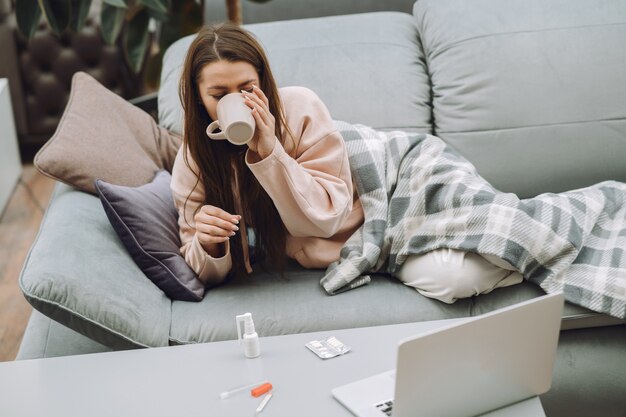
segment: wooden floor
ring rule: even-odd
[[[20,180],[14,190],[13,194],[0,218],[0,361],[7,361],[15,359],[24,331],[32,310],[18,286],[18,278],[25,258],[34,239],[37,234],[45,208],[50,198],[55,182],[39,173],[32,164],[23,165],[23,172]]]

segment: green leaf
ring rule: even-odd
[[[72,30],[77,32],[80,31],[83,27],[87,18],[91,6],[92,0],[71,0],[71,19],[69,25]]]
[[[38,0],[52,31],[58,35],[60,35],[68,26],[70,21],[71,7],[71,0]]]
[[[16,18],[19,30],[26,38],[31,39],[36,30],[41,17],[41,10],[37,0],[21,0],[16,3],[15,8]]]
[[[108,5],[120,8],[127,8],[127,3],[123,0],[103,0],[103,3],[108,4]]]
[[[150,16],[147,9],[145,8],[133,16],[127,25],[124,34],[124,50],[126,59],[129,66],[135,73],[139,73],[141,69],[148,48],[150,36],[149,37],[148,27]]]
[[[168,12],[168,4],[166,0],[140,0],[140,3],[144,5],[148,8],[158,13],[165,14]]]
[[[126,9],[112,6],[107,3],[103,3],[101,11],[101,33],[105,42],[109,45],[114,45],[120,33],[123,26]]]

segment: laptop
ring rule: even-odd
[[[465,320],[399,341],[396,369],[335,388],[331,393],[339,402],[358,417],[476,416],[547,392],[550,387],[559,334],[564,298],[562,292],[542,296]]]

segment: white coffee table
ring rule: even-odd
[[[261,416],[305,416],[348,417],[352,415],[332,398],[330,390],[334,387],[393,368],[395,364],[397,343],[400,339],[448,324],[450,320],[436,321],[261,338],[262,355],[255,359],[246,359],[236,341],[201,344],[0,363],[0,417],[142,416],[227,417],[253,416],[260,399],[252,397],[246,392],[224,400],[218,398],[219,393],[233,387],[262,380],[271,381],[274,395]],[[307,341],[324,338],[332,335],[353,348],[348,354],[322,361],[304,346]],[[539,398],[535,398],[489,414],[489,416],[545,416]]]

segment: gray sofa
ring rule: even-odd
[[[259,37],[267,52],[279,85],[305,85],[318,93],[335,119],[370,125],[378,129],[432,132],[450,143],[476,165],[480,173],[502,191],[517,193],[521,198],[585,186],[605,179],[626,180],[626,48],[626,0],[525,0],[419,0],[411,13],[381,12],[252,24],[245,26]],[[97,198],[59,183],[20,277],[20,286],[35,309],[17,358],[23,359],[124,349],[235,339],[234,315],[251,310],[260,336],[473,316],[543,294],[540,288],[528,282],[448,305],[425,298],[393,278],[375,274],[370,285],[330,297],[319,285],[323,270],[305,270],[291,263],[286,280],[260,271],[245,281],[234,281],[208,291],[202,303],[172,301],[142,275],[113,231]],[[622,321],[566,303],[552,388],[541,400],[548,416],[624,416],[626,412],[626,326]],[[158,101],[160,125],[180,132],[181,111],[176,88],[182,60],[192,36],[174,43],[165,55]]]

